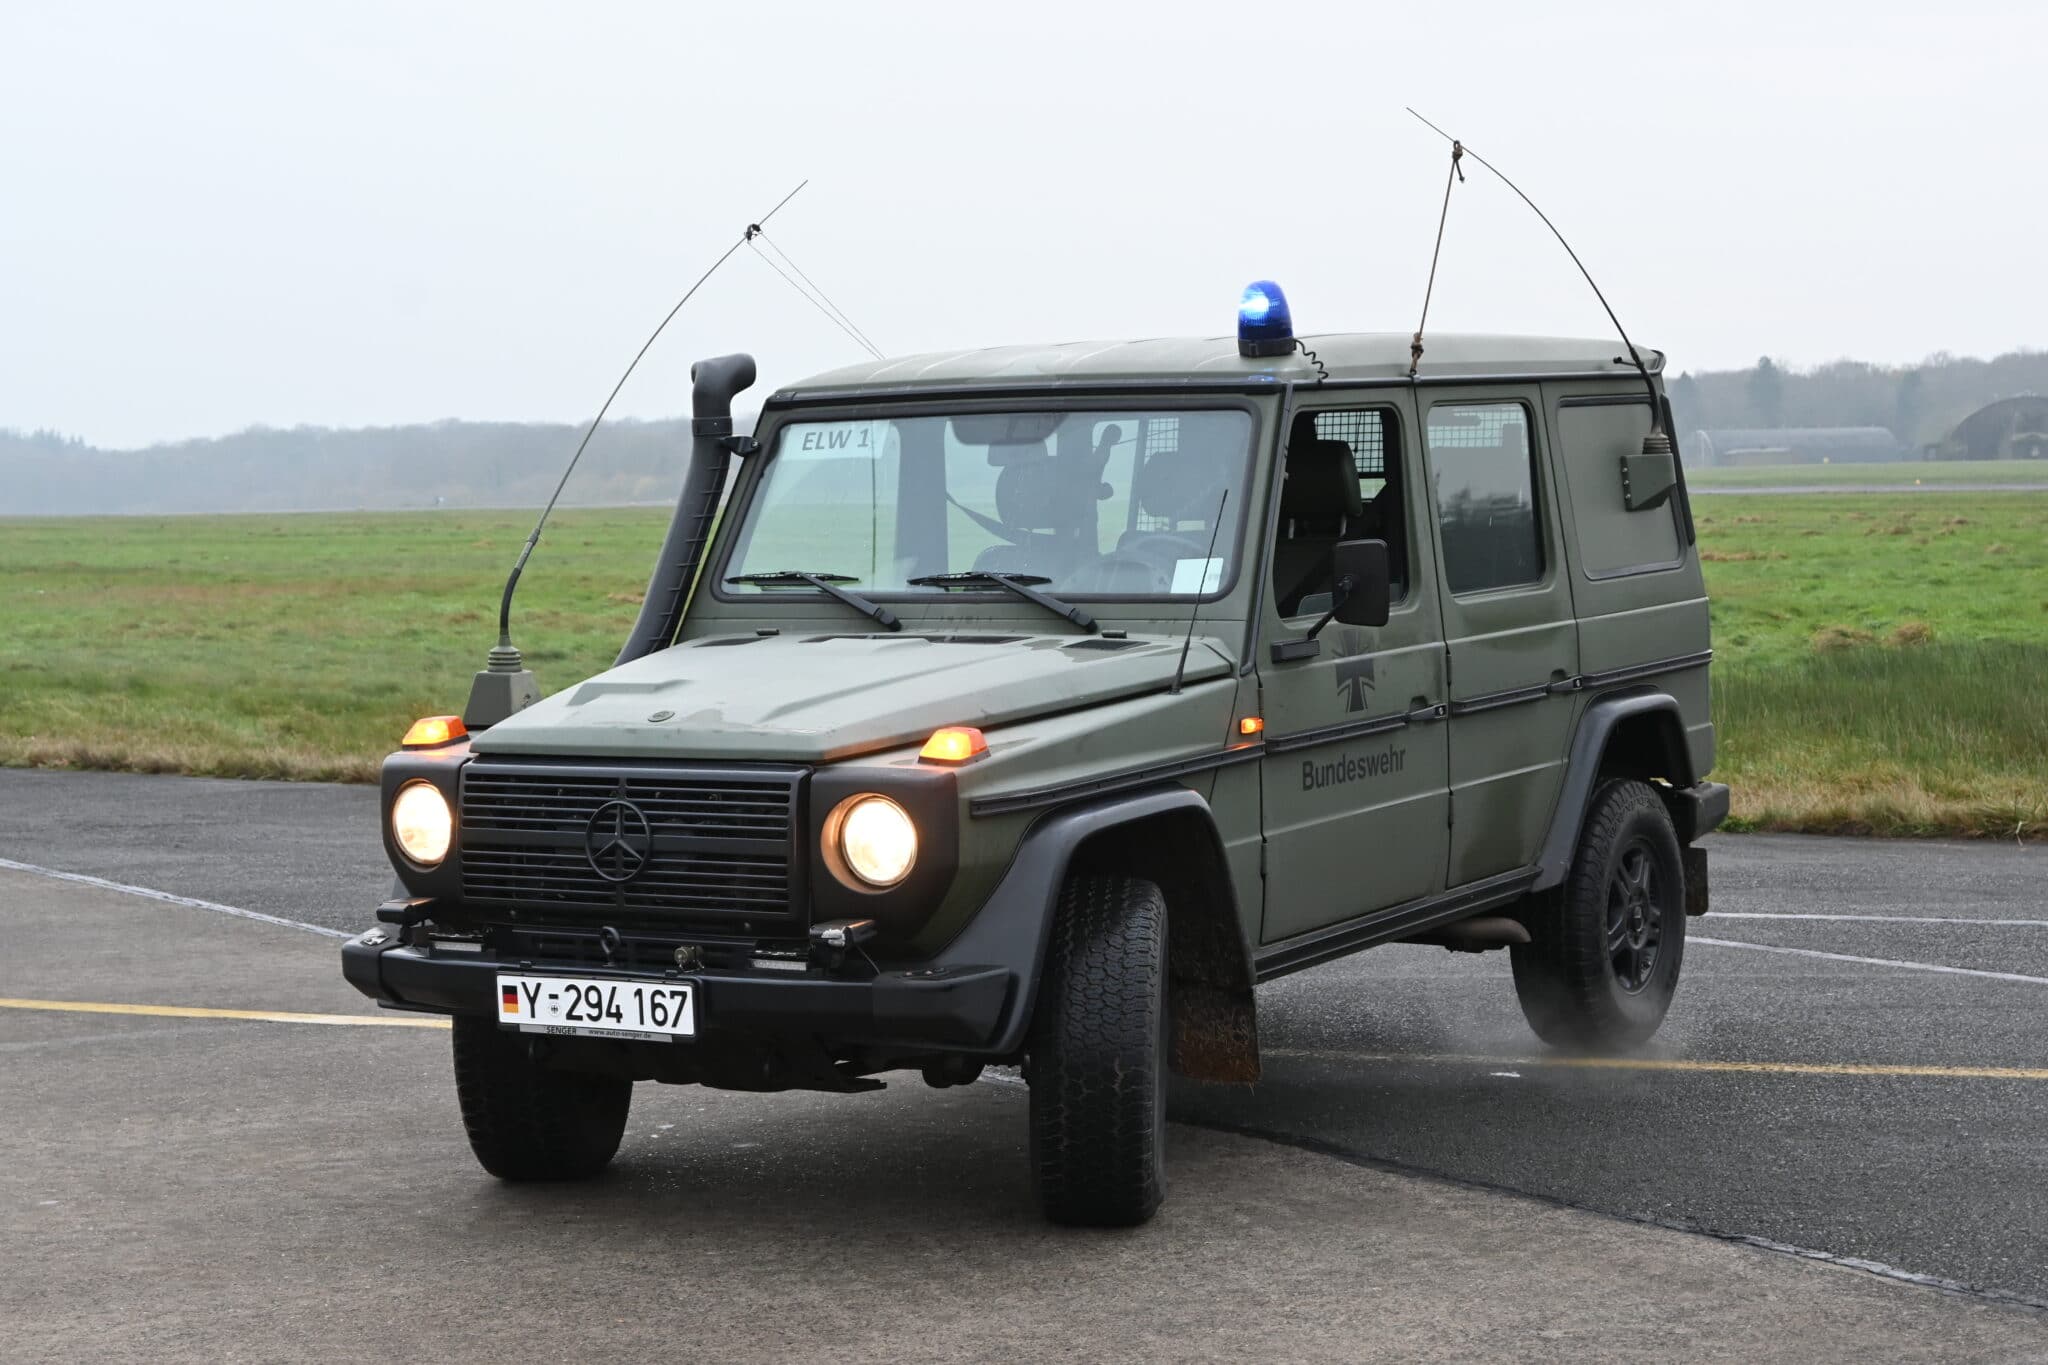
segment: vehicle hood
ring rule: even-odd
[[[1180,637],[1136,636],[1121,642],[1098,637],[922,633],[709,637],[662,650],[559,692],[477,735],[472,748],[482,754],[827,761],[923,740],[934,728],[949,724],[993,726],[1169,687],[1183,649]],[[1187,682],[1223,676],[1232,666],[1218,644],[1196,637],[1186,665]]]

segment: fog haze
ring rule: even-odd
[[[1245,280],[1280,279],[1302,330],[1412,330],[1437,218],[1447,148],[1402,111],[1411,103],[1514,175],[1559,221],[1638,337],[1690,370],[1841,358],[1907,363],[1936,350],[1988,355],[2044,341],[2038,67],[2048,16],[2039,6],[1064,6],[620,5],[553,7],[12,4],[0,26],[10,77],[0,88],[0,427],[56,429],[108,447],[272,425],[586,419],[655,321],[743,226],[806,176],[811,184],[769,227],[774,238],[888,352],[1055,339],[1222,332]],[[1476,169],[1453,203],[1432,328],[1598,334],[1606,321],[1560,251],[1504,188]],[[762,361],[762,388],[858,358],[858,348],[745,251],[685,311],[619,401],[622,415],[681,412],[692,358],[742,348]]]

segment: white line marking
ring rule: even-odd
[[[342,931],[259,912],[82,874],[67,872],[0,858],[0,869],[22,872],[118,892],[191,908],[196,908],[263,923],[303,930],[333,938],[346,939],[354,936]]]
[[[2048,977],[1965,968],[1900,960],[1859,956],[1808,949],[1734,941],[1688,935],[1686,940],[1688,944],[1733,948],[1843,962],[2032,984],[2048,985]]]
[[[1713,919],[1797,920],[1915,924],[1946,924],[1976,926],[1996,926],[2048,928],[2048,920],[1888,915],[1787,912],[1733,912],[1711,911]]]

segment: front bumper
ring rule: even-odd
[[[373,930],[347,942],[342,949],[344,978],[366,995],[392,1007],[442,1013],[496,1016],[497,973],[686,982],[695,988],[699,1042],[715,1043],[719,1036],[810,1036],[836,1044],[897,1046],[968,1052],[990,1052],[1019,993],[1016,973],[1003,966],[941,962],[881,972],[866,978],[792,972],[703,969],[664,974],[531,959],[505,961],[491,954],[400,943],[385,930]]]

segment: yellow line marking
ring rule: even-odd
[[[10,1009],[187,1018],[239,1020],[327,1025],[446,1029],[450,1026],[446,1018],[400,1014],[380,1015],[346,1015],[101,1002],[86,1002],[16,998],[0,998],[0,1008]]]
[[[1573,1069],[1875,1077],[1909,1077],[2048,1081],[2048,1068],[1809,1062],[1781,1062],[1667,1058],[1541,1057],[1489,1057],[1480,1055],[1363,1053],[1310,1049],[1262,1049],[1264,1056],[1372,1062],[1478,1065]]]

